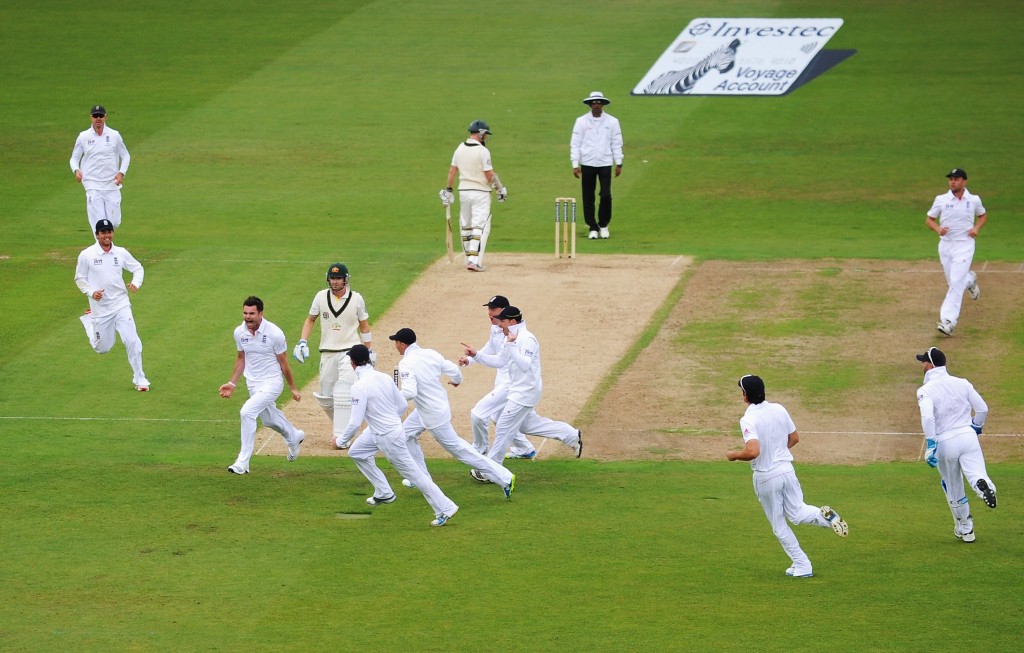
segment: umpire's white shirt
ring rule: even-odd
[[[623,142],[621,128],[618,119],[606,113],[596,118],[590,112],[577,119],[574,125],[570,146],[571,161],[573,168],[583,165],[594,167],[602,167],[623,164]]]
[[[365,420],[368,425],[369,432],[375,435],[383,435],[402,430],[402,417],[407,409],[408,404],[389,375],[375,370],[369,365],[362,365],[355,369],[357,380],[351,388],[352,408],[349,422],[342,434],[337,439],[341,441],[350,441]]]
[[[286,338],[282,330],[267,319],[263,319],[255,333],[251,332],[244,322],[234,330],[237,350],[245,354],[244,376],[250,384],[257,385],[270,381],[277,381],[283,384],[283,377],[280,363],[277,356],[287,350]]]
[[[416,342],[407,347],[399,363],[399,370],[401,378],[401,394],[405,399],[413,401],[425,428],[430,429],[450,424],[451,420],[450,402],[447,393],[440,380],[441,375],[447,375],[455,385],[462,382],[462,374],[457,365],[446,359],[438,352],[420,347]]]
[[[940,238],[947,240],[953,240],[970,238],[967,233],[974,226],[975,218],[987,213],[979,196],[975,195],[965,189],[960,200],[950,190],[936,197],[927,215],[938,220],[940,225],[949,229],[946,235]]]
[[[516,334],[516,339],[513,343],[505,339],[502,344],[502,360],[507,361],[510,378],[508,400],[521,405],[534,407],[540,402],[542,387],[540,348],[539,342],[533,334],[528,331],[524,323],[509,326],[510,333]]]
[[[144,270],[140,263],[123,247],[112,245],[109,252],[105,252],[97,242],[79,253],[75,276],[75,283],[84,294],[88,295],[92,315],[97,318],[112,314],[131,305],[122,273],[126,270],[133,274],[132,283],[137,287],[141,287],[144,277]],[[100,300],[94,300],[91,293],[101,289],[105,292]]]
[[[93,127],[81,132],[77,139],[69,162],[72,172],[79,170],[83,173],[82,184],[86,190],[119,190],[120,186],[115,183],[114,178],[118,172],[126,175],[130,162],[130,155],[119,132],[105,125],[102,135],[97,135]]]
[[[789,434],[796,431],[796,427],[787,410],[780,404],[764,401],[759,404],[749,404],[740,422],[744,443],[755,438],[759,441],[760,455],[751,462],[751,468],[756,472],[770,472],[782,467],[792,468],[793,456],[789,448]]]
[[[970,382],[965,379],[948,374],[946,366],[932,368],[925,373],[924,384],[918,389],[917,394],[923,429],[927,437],[940,442],[968,431],[975,433],[971,428],[973,408],[974,413],[973,422],[982,427],[987,419],[988,406]]]

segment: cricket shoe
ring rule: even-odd
[[[825,518],[828,523],[834,531],[839,537],[846,537],[848,534],[848,525],[833,509],[828,506],[822,506],[820,510],[822,517]]]
[[[973,529],[967,533],[961,533],[959,529],[955,527],[954,532],[956,538],[966,543],[972,543],[976,540],[976,536]]]
[[[988,507],[993,509],[997,507],[997,500],[994,488],[993,489],[985,479],[980,479],[977,481],[976,488],[978,493]]]
[[[590,239],[594,240],[599,238],[599,236],[598,231],[590,231],[588,235],[588,239]]]
[[[482,483],[487,484],[492,482],[480,472],[475,468],[470,471],[471,477],[478,482]]]
[[[380,498],[373,496],[367,498],[366,503],[372,506],[387,504],[393,503],[396,499],[396,495],[393,494],[388,497]]]
[[[454,506],[456,507],[449,513],[442,513],[437,516],[431,523],[432,526],[440,527],[446,525],[455,515],[459,510],[458,506]]]
[[[301,430],[296,430],[296,437],[294,442],[288,443],[288,452],[287,461],[293,461],[299,456],[301,445],[304,441],[305,432]]]
[[[969,276],[969,285],[967,286],[967,290],[972,300],[977,300],[980,296],[980,288],[977,283],[977,278],[976,273],[972,271]]]
[[[510,483],[506,486],[503,489],[506,499],[510,499],[513,492],[514,492],[515,486],[516,476],[513,474],[511,478]]]
[[[476,272],[480,272],[485,271],[484,267],[476,263],[468,263],[466,267],[468,271]]]
[[[135,389],[139,392],[147,392],[150,390],[150,386],[147,384],[140,384],[135,386]]]
[[[537,450],[533,450],[525,453],[507,453],[505,457],[507,459],[521,459],[532,460],[536,458],[537,454]]]
[[[608,239],[610,236],[610,232],[608,228],[606,227],[601,227],[600,230],[600,238],[603,239]]]
[[[403,479],[402,481],[402,485],[407,488],[411,489],[415,489],[416,487],[415,483],[414,483],[408,479]]]
[[[583,448],[582,434],[580,430],[577,430],[577,440],[575,444],[569,445],[573,451],[576,458],[580,458],[582,454]]]
[[[249,470],[236,463],[228,467],[227,469],[230,473],[238,475],[248,474]]]
[[[808,578],[813,577],[813,573],[811,569],[797,569],[794,567],[790,567],[786,569],[785,574],[786,576],[796,578]]]
[[[937,330],[947,336],[952,336],[954,328],[954,326],[952,322],[948,320],[941,320],[937,325]]]

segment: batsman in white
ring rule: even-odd
[[[407,448],[407,439],[402,427],[402,417],[407,409],[407,402],[389,376],[372,368],[368,348],[358,344],[350,349],[348,359],[358,379],[352,387],[352,415],[337,444],[338,448],[347,448],[352,441],[349,456],[374,487],[374,493],[365,501],[372,506],[391,503],[397,499],[385,476],[376,465],[375,458],[378,451],[384,454],[393,467],[421,492],[435,514],[431,526],[444,526],[460,508],[440,490],[428,473],[415,462]],[[356,438],[356,432],[365,420],[367,428]]]
[[[414,330],[406,327],[389,336],[401,356],[399,367],[402,397],[412,402],[415,408],[405,419],[403,425],[409,451],[423,472],[427,472],[424,456],[418,440],[424,430],[429,430],[440,445],[456,459],[471,467],[471,476],[480,482],[497,484],[502,487],[506,498],[510,498],[515,486],[515,475],[500,464],[481,454],[458,435],[451,423],[450,401],[441,381],[441,375],[448,376],[450,385],[457,387],[462,383],[462,374],[456,364],[446,359],[437,351],[420,347]]]
[[[332,433],[336,441],[348,424],[351,411],[351,388],[356,378],[348,359],[348,352],[352,346],[362,343],[370,350],[371,362],[375,362],[376,357],[372,349],[372,336],[368,322],[369,316],[363,296],[349,288],[350,275],[347,267],[342,262],[330,265],[326,274],[326,280],[329,287],[317,292],[301,329],[300,338],[293,351],[294,359],[303,364],[310,354],[307,342],[315,323],[319,321],[321,334],[319,350],[321,355],[319,373],[320,392],[313,395],[332,423]]]
[[[502,461],[516,434],[527,433],[558,440],[571,449],[577,458],[581,457],[583,446],[581,432],[569,424],[542,417],[536,413],[535,407],[539,404],[542,392],[541,353],[539,341],[526,327],[521,310],[513,306],[507,306],[497,315],[498,323],[504,335],[497,367],[507,366],[509,373],[508,397],[497,420],[495,440],[488,454],[494,461]]]
[[[807,524],[832,528],[837,535],[844,538],[848,533],[847,523],[829,506],[816,507],[804,503],[803,493],[793,465],[793,456],[790,449],[799,442],[799,434],[787,410],[780,404],[765,401],[765,384],[759,376],[745,375],[739,381],[744,401],[748,406],[740,422],[744,445],[743,450],[726,452],[729,461],[751,461],[754,489],[776,537],[793,563],[785,572],[787,576],[801,578],[813,576],[812,565],[786,520],[796,524]]]
[[[926,216],[926,226],[940,236],[938,251],[948,286],[948,290],[940,309],[940,319],[936,328],[943,334],[951,336],[959,318],[964,292],[968,292],[972,300],[978,300],[980,293],[976,273],[970,270],[975,250],[975,240],[987,220],[987,213],[980,197],[971,193],[966,188],[967,174],[962,168],[954,168],[947,176],[949,183],[949,191],[936,197]]]
[[[954,536],[964,542],[974,542],[976,538],[973,521],[964,484],[964,475],[976,493],[989,508],[997,508],[996,488],[988,474],[978,438],[987,419],[988,406],[969,381],[949,374],[946,367],[946,355],[933,346],[924,353],[916,356],[924,371],[924,384],[916,391],[926,443],[925,461],[931,467],[938,468],[941,478],[941,485],[954,519]]]
[[[145,269],[125,248],[112,244],[114,226],[110,220],[101,219],[96,222],[95,231],[96,243],[85,249],[79,254],[76,267],[75,282],[79,289],[88,296],[90,307],[80,319],[93,349],[100,354],[109,352],[115,343],[115,331],[119,334],[126,349],[135,387],[140,392],[150,391],[150,383],[143,370],[142,359],[143,345],[138,335],[128,294],[137,292],[143,283]],[[125,271],[132,273],[132,281],[126,286],[122,277]]]
[[[491,190],[498,190],[498,202],[504,202],[508,193],[492,166],[490,153],[485,144],[491,132],[487,123],[481,120],[474,120],[469,127],[470,137],[457,147],[453,155],[447,178],[446,188],[442,189],[439,194],[443,205],[448,206],[454,203],[453,187],[456,174],[459,178],[460,226],[467,271],[484,271],[484,255],[491,224]]]
[[[130,163],[131,157],[119,132],[106,126],[106,108],[96,104],[90,111],[92,126],[77,137],[69,163],[76,180],[86,189],[87,212],[90,228],[102,219],[109,220],[117,229],[121,222],[121,188]]]
[[[498,366],[502,344],[505,338],[504,332],[498,325],[498,316],[502,309],[510,305],[509,300],[502,295],[494,295],[483,305],[487,310],[490,327],[489,340],[483,347],[476,349],[465,343],[461,343],[465,349],[465,355],[458,359],[459,366],[467,366],[477,363],[497,368],[493,389],[477,402],[470,414],[474,437],[474,449],[485,455],[490,447],[489,426],[491,421],[496,423],[507,400],[509,381],[508,360],[503,367]],[[506,458],[533,459],[537,456],[536,450],[523,433],[516,433]]]
[[[301,396],[296,386],[287,358],[287,347],[285,335],[279,327],[263,317],[265,303],[259,298],[251,295],[243,303],[243,323],[234,330],[237,353],[236,361],[229,381],[219,387],[219,395],[229,399],[234,393],[238,379],[244,374],[250,396],[240,409],[241,425],[241,447],[237,459],[227,470],[234,474],[248,474],[255,443],[257,419],[283,437],[288,447],[287,460],[292,461],[297,458],[305,435],[304,431],[296,429],[274,403],[283,391],[282,377],[287,382],[294,400],[300,402]]]

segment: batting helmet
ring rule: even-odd
[[[326,276],[327,280],[334,278],[347,279],[349,276],[348,268],[344,264],[339,262],[331,265],[328,270]]]
[[[482,132],[488,134],[492,134],[487,123],[482,120],[474,120],[469,126],[468,131],[471,133]]]

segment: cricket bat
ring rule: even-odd
[[[453,235],[451,217],[451,205],[445,205],[446,223],[446,245],[449,265],[454,259],[453,240]]]

